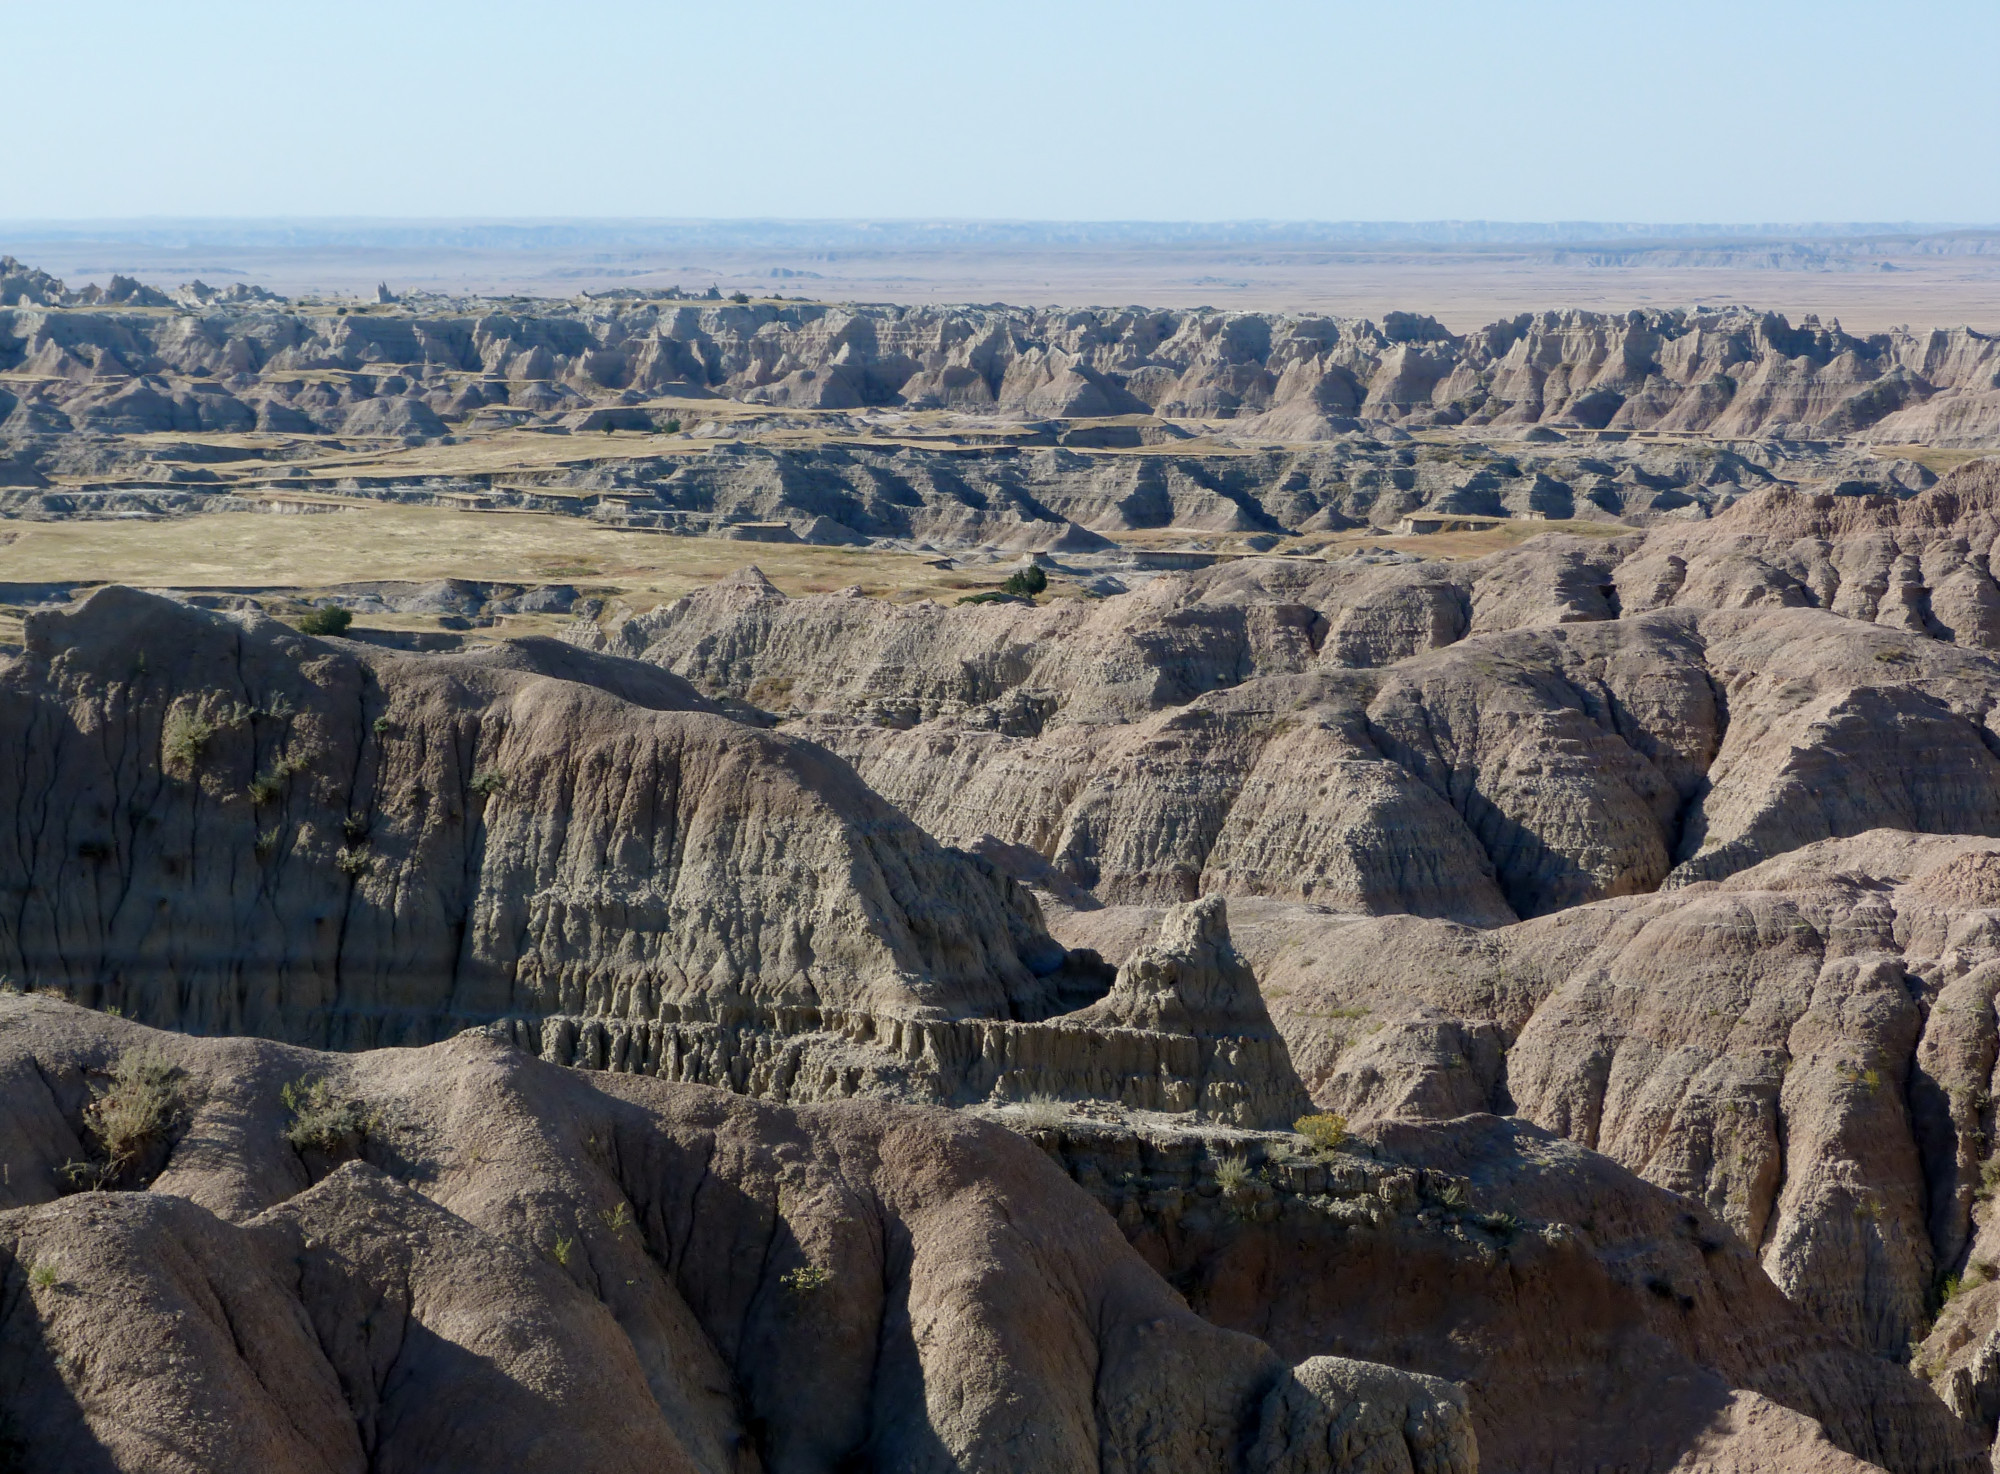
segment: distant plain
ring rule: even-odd
[[[1601,311],[1740,303],[1799,317],[1837,318],[1851,331],[1963,325],[2000,333],[2000,231],[1982,229],[1802,230],[1593,239],[1588,227],[1520,227],[1521,240],[1505,240],[1505,225],[1470,232],[1481,238],[1340,241],[1341,227],[1266,228],[1259,239],[1185,240],[1192,228],[1021,227],[1011,233],[964,226],[962,244],[932,245],[918,226],[718,228],[556,226],[320,229],[308,221],[293,229],[72,226],[0,222],[0,248],[78,284],[120,272],[166,287],[199,276],[215,285],[254,281],[279,292],[367,294],[382,280],[404,291],[562,296],[622,288],[745,291],[827,301],[1161,306],[1295,311],[1378,318],[1390,311],[1429,313],[1459,334],[1522,312],[1575,308]],[[1410,233],[1435,237],[1455,231],[1422,225]]]

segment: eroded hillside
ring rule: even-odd
[[[784,591],[748,561],[676,598],[536,576],[104,587],[88,575],[7,585],[22,618],[0,684],[0,1468],[421,1468],[1486,1470],[1986,1468],[2000,1415],[2000,1247],[1991,1209],[2000,965],[2000,472],[1935,454],[1984,441],[1992,364],[1978,335],[1867,339],[1740,314],[1535,318],[1455,339],[1428,321],[588,302],[534,314],[426,306],[340,315],[257,299],[86,303],[24,276],[40,304],[9,308],[6,512],[31,527],[299,512],[336,533],[389,505],[694,548],[690,534],[909,560],[932,579],[898,598]],[[955,569],[1006,565],[1007,588],[943,582]],[[155,426],[148,394],[195,416]]]

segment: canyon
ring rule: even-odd
[[[2000,352],[1974,330],[1866,335],[1739,309],[1534,313],[1461,335],[1424,316],[698,301],[636,292],[570,300],[289,301],[249,289],[70,288],[9,260],[0,274],[0,632],[0,1469],[921,1469],[1977,1471],[2000,1436],[2000,1126],[2000,457]],[[235,559],[229,577],[106,577],[136,542],[301,527],[321,546],[310,578]],[[444,551],[368,568],[373,528],[532,539],[545,556],[472,575]],[[37,546],[106,549],[107,564],[42,560]]]

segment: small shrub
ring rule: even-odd
[[[358,848],[345,848],[337,851],[334,864],[341,872],[352,879],[358,879],[370,873],[374,867],[374,859],[365,850]]]
[[[741,291],[730,294],[729,300],[733,303],[740,305],[747,304],[750,299],[747,294]]]
[[[576,1242],[572,1237],[558,1236],[555,1241],[551,1253],[556,1263],[566,1269],[570,1267],[575,1256]]]
[[[482,797],[489,797],[506,789],[506,780],[504,775],[490,768],[477,771],[470,781],[469,788],[476,794]]]
[[[1503,1211],[1484,1215],[1479,1221],[1481,1226],[1504,1242],[1511,1242],[1520,1230],[1520,1221],[1514,1214]]]
[[[1447,1182],[1434,1193],[1436,1202],[1447,1209],[1456,1210],[1465,1208],[1467,1199],[1463,1184],[1455,1182]]]
[[[956,601],[958,605],[979,605],[1002,602],[1014,602],[1018,596],[1012,593],[1001,590],[988,590],[983,592],[962,597]]]
[[[779,1278],[781,1286],[789,1296],[796,1300],[807,1299],[831,1286],[834,1278],[831,1271],[822,1267],[808,1264],[787,1272]]]
[[[664,424],[664,434],[679,434],[682,428],[682,421],[677,418],[670,418]]]
[[[344,838],[351,844],[360,844],[366,840],[369,832],[369,823],[364,815],[350,814],[343,818],[341,828]]]
[[[260,856],[267,856],[273,853],[283,838],[283,832],[281,826],[273,826],[258,833],[254,842],[255,852]]]
[[[2000,1188],[2000,1157],[1994,1157],[1985,1162],[1981,1169],[1980,1187],[1973,1193],[1976,1200],[1985,1201],[1993,1197]]]
[[[634,1227],[634,1220],[628,1203],[620,1202],[615,1210],[600,1212],[600,1217],[608,1231],[615,1235]]]
[[[1048,585],[1046,574],[1039,566],[1031,565],[1009,576],[1001,586],[1001,592],[1012,596],[1032,597],[1045,591]]]
[[[1035,1094],[1014,1108],[1015,1114],[1023,1129],[1031,1132],[1057,1129],[1069,1119],[1071,1109],[1066,1102],[1045,1094]]]
[[[281,754],[265,771],[253,777],[248,791],[255,806],[265,806],[275,802],[283,795],[286,783],[303,765]]]
[[[1246,1159],[1238,1154],[1217,1159],[1215,1172],[1217,1183],[1225,1194],[1237,1194],[1248,1188],[1252,1181],[1252,1174]]]
[[[393,731],[393,725],[390,719],[384,714],[374,719],[372,726],[373,732],[379,737],[387,736]]]
[[[1337,1150],[1347,1141],[1348,1129],[1345,1117],[1331,1112],[1302,1116],[1294,1124],[1294,1130],[1305,1139],[1316,1154],[1325,1155]]]
[[[41,1290],[52,1290],[60,1284],[60,1273],[52,1262],[44,1260],[36,1263],[30,1273],[29,1279],[34,1288]]]
[[[140,1049],[123,1052],[111,1070],[111,1079],[84,1110],[85,1122],[105,1158],[102,1181],[106,1184],[134,1168],[149,1148],[164,1140],[182,1110],[181,1071],[154,1049]]]
[[[285,1138],[297,1151],[312,1149],[330,1154],[367,1135],[373,1120],[360,1102],[338,1098],[325,1078],[306,1077],[281,1087],[280,1098],[292,1117],[285,1130]]]
[[[338,606],[329,606],[310,611],[298,620],[297,628],[301,633],[313,636],[340,636],[352,625],[353,616],[349,610]]]
[[[210,739],[215,735],[216,727],[196,711],[183,706],[174,708],[166,717],[162,730],[162,752],[169,765],[190,769],[194,767]]]

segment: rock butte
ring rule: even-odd
[[[242,598],[118,588],[38,598],[0,682],[0,1469],[908,1469],[1969,1471],[1988,1468],[2000,1417],[2000,1222],[1992,1208],[2000,966],[2000,473],[1994,462],[1803,484],[1762,450],[1670,505],[1609,500],[1599,536],[1552,532],[1482,558],[1249,557],[1156,574],[1105,597],[954,605],[784,593],[753,567],[655,607],[451,586],[571,616],[555,637],[444,648],[303,634]],[[147,395],[428,430],[435,385],[319,390],[370,365],[428,365],[502,390],[602,408],[629,390],[832,410],[937,402],[986,418],[1127,419],[1136,435],[1199,413],[1314,446],[1251,454],[1244,485],[1057,445],[983,450],[954,483],[931,461],[870,504],[825,499],[829,466],[858,486],[901,450],[742,450],[663,470],[621,517],[814,510],[824,541],[939,535],[991,548],[1003,523],[1072,556],[1140,526],[1333,526],[1537,486],[1528,443],[1490,486],[1423,481],[1383,427],[1817,433],[1859,465],[1863,437],[1975,444],[1993,432],[1990,343],[1971,333],[1865,340],[1746,314],[1547,315],[1456,339],[1422,318],[1361,325],[1271,316],[590,304],[542,314],[327,316],[240,292],[172,313],[131,282],[91,303],[10,262],[0,272],[8,405],[17,515],[98,516],[129,493],[83,487]],[[131,492],[174,514],[228,488]]]

